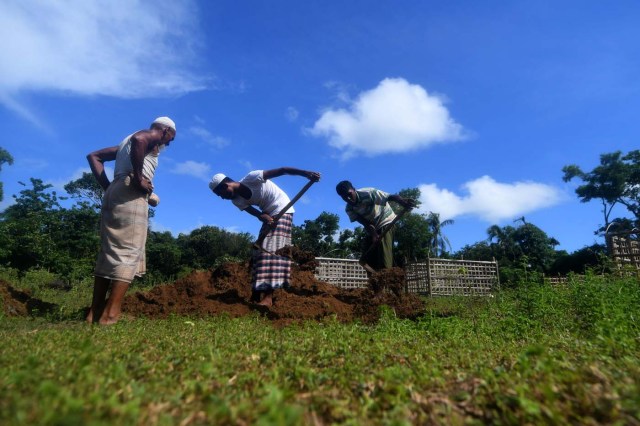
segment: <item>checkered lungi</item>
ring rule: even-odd
[[[288,286],[290,281],[291,266],[292,262],[289,258],[273,254],[279,249],[286,246],[291,245],[292,221],[294,215],[289,213],[283,215],[277,223],[275,228],[268,233],[263,242],[262,247],[267,251],[256,249],[253,254],[252,289],[255,291],[264,291],[270,289],[274,289]],[[260,232],[266,231],[267,225],[263,224]]]
[[[100,231],[101,245],[96,264],[94,274],[99,277],[131,283],[135,276],[140,276],[146,272],[145,246],[147,237],[148,221],[148,203],[145,195],[125,177],[115,179],[106,190],[102,203]]]

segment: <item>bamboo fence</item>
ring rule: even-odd
[[[405,266],[407,292],[431,296],[449,296],[453,295],[466,296],[487,296],[496,291],[499,287],[498,265],[496,261],[477,261],[430,258],[425,262],[418,262],[409,264]],[[319,263],[315,273],[317,279],[346,289],[361,288],[366,288],[368,284],[368,276],[366,271],[356,260],[319,257],[315,260]]]

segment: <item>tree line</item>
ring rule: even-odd
[[[103,191],[89,172],[64,186],[67,195],[59,195],[40,179],[32,178],[14,198],[15,202],[0,213],[0,266],[17,269],[20,274],[33,269],[44,269],[58,275],[67,282],[75,282],[91,276],[99,243],[100,204]],[[488,228],[486,239],[452,252],[445,230],[455,223],[451,220],[441,220],[437,213],[419,213],[409,212],[398,221],[395,233],[395,261],[399,266],[433,257],[497,261],[500,267],[502,283],[516,283],[523,273],[566,274],[570,272],[583,273],[589,268],[606,268],[606,247],[600,243],[569,253],[555,248],[560,243],[523,217],[506,226],[493,225]],[[229,260],[244,261],[249,259],[254,236],[248,233],[235,233],[213,226],[204,226],[174,237],[170,232],[149,231],[147,246],[147,279],[156,282],[174,279],[195,269],[211,268]],[[617,230],[630,230],[639,226],[640,202],[640,151],[633,151],[625,155],[620,152],[601,155],[601,164],[588,173],[576,165],[565,166],[563,180],[568,181],[578,177],[583,182],[575,191],[582,202],[597,200],[601,203],[604,221],[594,232],[600,234],[615,225]],[[362,227],[341,230],[337,214],[324,211],[317,217],[294,226],[292,236],[294,245],[319,257],[346,258],[358,259],[366,246],[366,236]],[[613,206],[624,205],[633,218],[611,218]],[[420,191],[416,187],[400,190],[402,197],[420,200]],[[0,147],[0,172],[3,164],[12,165],[13,157]],[[61,201],[71,198],[72,207],[64,207]],[[3,195],[0,183],[0,202]],[[402,207],[394,206],[397,212]]]

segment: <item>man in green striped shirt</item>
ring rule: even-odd
[[[344,180],[337,184],[336,190],[338,194],[347,204],[345,210],[351,222],[357,221],[363,226],[370,238],[370,250],[365,262],[375,270],[393,267],[393,229],[386,230],[391,226],[396,215],[389,203],[390,200],[397,203],[408,210],[414,208],[416,204],[415,200],[405,198],[396,194],[392,194],[373,188],[367,188],[355,189],[350,181]],[[380,241],[381,234],[384,235]]]

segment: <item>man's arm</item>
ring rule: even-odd
[[[133,169],[133,181],[142,191],[151,194],[153,191],[153,185],[148,179],[144,178],[142,173],[145,155],[147,155],[151,141],[152,133],[146,130],[144,131],[140,131],[134,134],[131,138],[131,147],[130,156]]]
[[[245,211],[253,216],[254,216],[263,222],[270,225],[273,221],[272,217],[265,213],[263,213],[252,206],[248,206],[244,211]]]
[[[378,233],[375,226],[362,218],[357,218],[356,221],[360,223],[368,234],[375,240],[377,239]]]
[[[263,177],[265,180],[270,179],[284,175],[296,175],[305,177],[313,181],[317,182],[320,178],[320,172],[310,171],[289,167],[281,167],[276,169],[264,170],[263,173]]]
[[[397,194],[393,194],[388,197],[387,200],[395,202],[399,204],[406,209],[411,209],[415,208],[417,204],[415,200],[411,199],[405,198]]]
[[[106,175],[104,165],[104,161],[112,161],[116,159],[118,147],[116,146],[105,148],[92,152],[86,156],[89,163],[91,170],[100,186],[106,191],[110,183]]]

